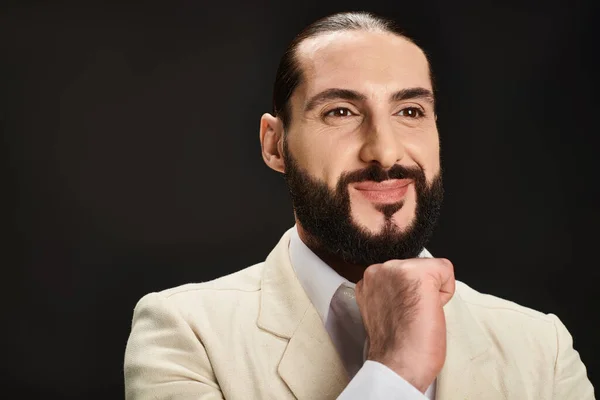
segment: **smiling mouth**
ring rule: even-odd
[[[395,203],[403,200],[413,180],[409,179],[393,179],[380,182],[370,181],[365,181],[357,183],[351,186],[358,191],[365,198],[374,203]]]

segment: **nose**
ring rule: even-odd
[[[364,134],[364,143],[361,148],[360,153],[360,157],[362,161],[369,164],[374,163],[380,164],[383,169],[389,169],[399,161],[404,156],[404,148],[401,143],[398,133],[394,131],[389,121],[372,122]]]

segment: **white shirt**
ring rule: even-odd
[[[303,243],[298,234],[297,229],[293,229],[291,233],[289,246],[291,263],[297,276],[307,295],[319,314],[338,351],[363,351],[365,349],[346,349],[341,343],[337,341],[330,328],[333,324],[331,320],[335,315],[330,313],[332,300],[340,286],[344,285],[354,289],[355,284],[341,276],[326,264]],[[348,371],[359,370],[354,376],[350,376],[351,381],[338,398],[338,400],[378,400],[382,399],[417,400],[435,400],[435,379],[424,394],[417,389],[385,365],[371,360],[363,361],[365,362],[361,365],[344,365]],[[428,250],[424,249],[418,257],[432,257]],[[350,312],[358,313],[358,309],[355,305]],[[355,298],[350,299],[355,303]]]

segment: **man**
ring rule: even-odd
[[[285,234],[265,262],[210,282],[188,285],[145,296],[136,307],[125,357],[126,394],[128,399],[448,399],[594,399],[593,389],[568,331],[556,316],[542,313],[476,291],[455,280],[451,261],[432,257],[424,248],[436,222],[443,195],[433,90],[428,61],[422,50],[385,20],[366,13],[345,13],[329,16],[310,25],[292,42],[281,62],[275,82],[273,113],[261,117],[260,132],[263,159],[269,167],[285,175],[294,205],[296,226]]]

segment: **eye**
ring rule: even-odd
[[[347,117],[351,116],[355,114],[347,108],[342,107],[338,107],[329,111],[324,114],[325,117]]]
[[[397,115],[406,117],[414,119],[416,119],[420,118],[424,116],[424,113],[420,108],[416,107],[408,107],[401,110],[397,113]]]

